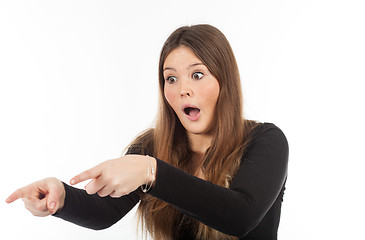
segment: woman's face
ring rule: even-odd
[[[181,46],[172,51],[167,57],[163,66],[163,73],[165,81],[164,90],[164,94],[166,99],[177,115],[187,132],[191,134],[208,134],[214,125],[216,105],[220,90],[219,84],[216,78],[211,74],[207,68],[189,47]]]

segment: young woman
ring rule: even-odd
[[[282,131],[273,124],[256,122],[244,119],[243,113],[240,78],[235,58],[229,43],[223,34],[217,29],[209,25],[196,25],[176,29],[166,41],[161,52],[159,66],[160,107],[155,127],[147,130],[132,142],[126,154],[120,158],[107,161],[76,176],[70,181],[71,185],[90,179],[84,190],[76,189],[54,178],[45,179],[15,191],[6,201],[10,203],[19,198],[24,200],[26,208],[35,215],[42,216],[53,215],[82,226],[94,229],[107,228],[119,220],[140,201],[139,214],[146,231],[155,239],[276,239],[280,216],[281,205],[287,173],[288,151],[287,141]]]

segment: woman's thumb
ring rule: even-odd
[[[58,198],[56,196],[49,194],[47,201],[47,207],[50,213],[53,214],[58,210],[57,204],[58,202]]]

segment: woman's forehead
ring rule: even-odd
[[[175,68],[178,67],[187,67],[185,68],[195,65],[204,65],[199,57],[195,54],[191,48],[184,46],[179,46],[171,51],[167,56],[164,62],[163,66],[163,70],[168,69],[174,68],[176,70]]]

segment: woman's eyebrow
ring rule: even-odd
[[[205,66],[203,63],[199,62],[198,63],[194,63],[187,67],[189,68],[186,69],[189,69],[196,66],[201,65]],[[169,70],[176,71],[176,69],[171,67],[166,67],[162,70],[164,71]]]
[[[163,71],[170,70],[176,71],[177,70],[171,67],[167,67],[163,69]]]

